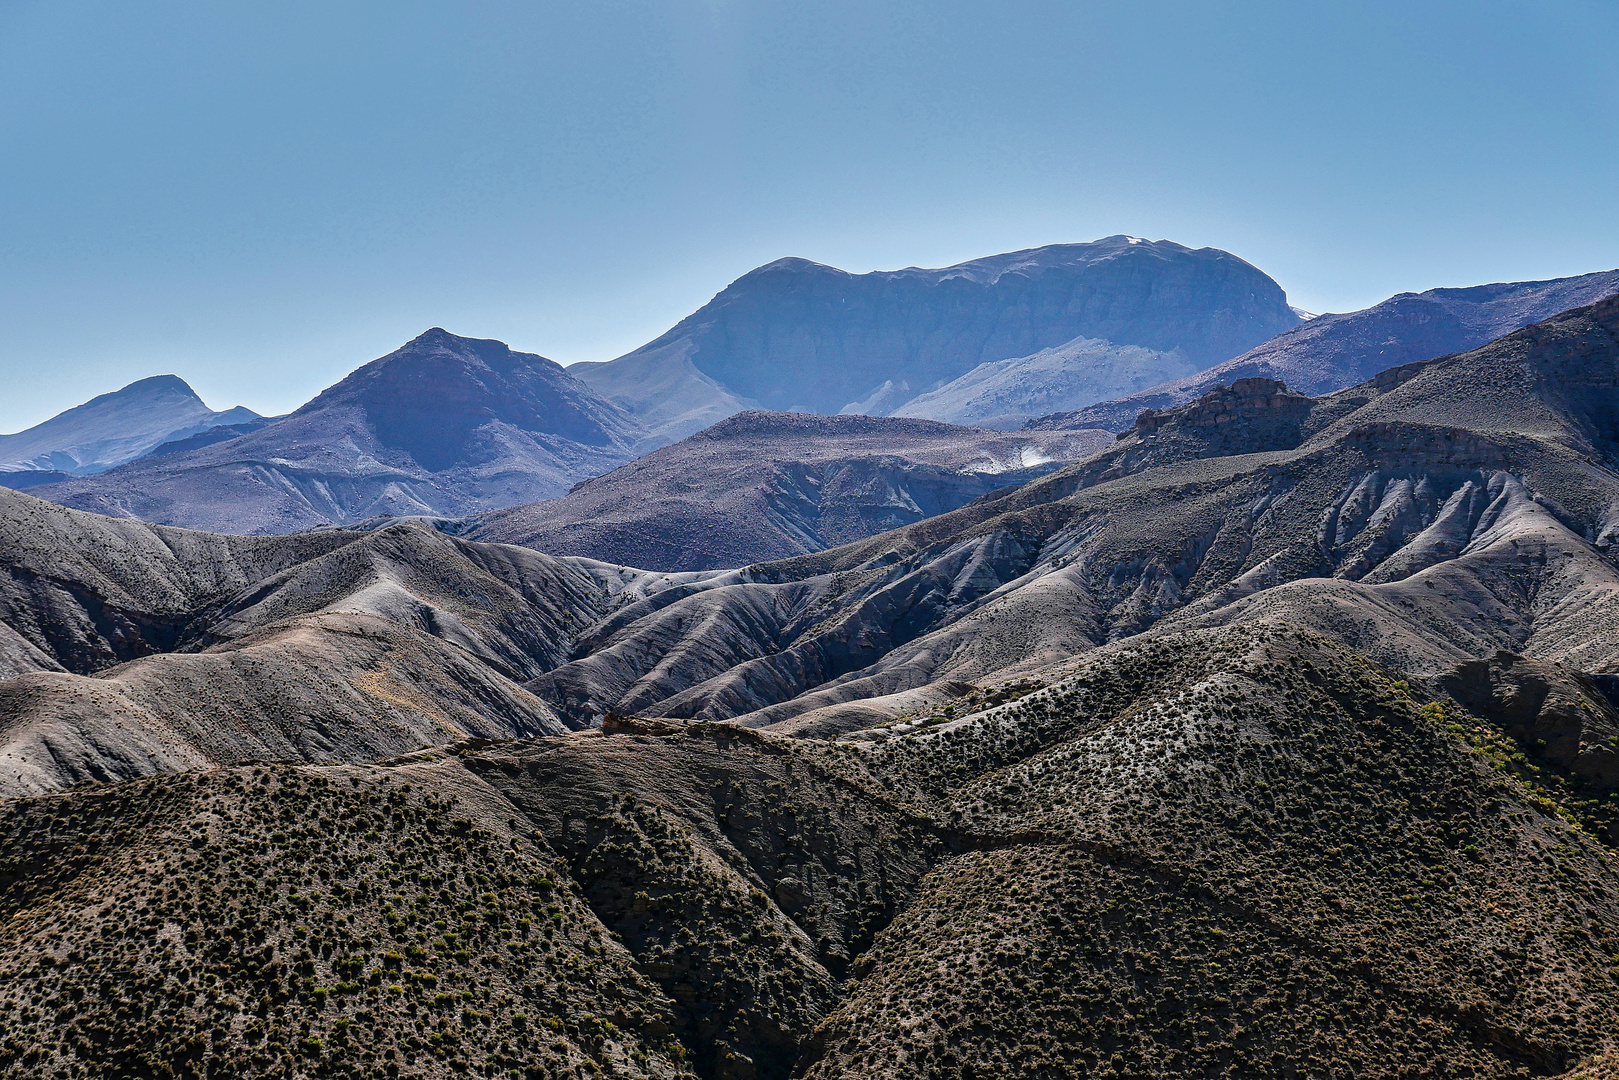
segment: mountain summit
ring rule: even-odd
[[[266,427],[214,444],[136,462],[106,475],[38,488],[39,494],[64,504],[117,516],[236,532],[277,532],[391,515],[457,515],[562,495],[579,480],[610,470],[628,459],[644,432],[638,423],[545,357],[515,351],[499,341],[461,337],[436,327],[358,369],[288,416]]]
[[[54,472],[68,474],[94,474],[139,457],[165,441],[182,438],[218,425],[239,423],[257,418],[251,410],[239,407],[221,412],[212,411],[183,379],[168,373],[139,380],[114,392],[103,394],[24,431],[0,437],[0,473]]]
[[[882,394],[885,382],[923,395],[987,362],[1028,355],[1085,337],[1164,353],[1163,379],[1221,362],[1301,323],[1279,285],[1255,267],[1228,252],[1119,235],[1088,243],[1054,245],[982,258],[940,269],[919,268],[856,274],[798,258],[779,259],[741,277],[703,307],[651,343],[608,363],[573,364],[569,371],[633,413],[664,440],[681,437],[750,405],[777,410],[835,413]]]
[[[435,326],[387,355],[360,368],[291,415],[289,421],[358,411],[382,445],[408,454],[416,464],[432,472],[489,461],[504,436],[516,429],[531,437],[560,439],[599,449],[636,436],[635,423],[569,376],[561,365],[541,356],[513,351],[501,341],[460,337]]]

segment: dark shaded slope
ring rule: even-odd
[[[355,535],[335,532],[280,538],[224,536],[118,520],[68,509],[21,493],[0,490],[0,620],[57,664],[81,674],[178,646],[200,609],[275,573],[353,541]]]
[[[1231,629],[1108,648],[1054,687],[934,729],[841,743],[783,739],[722,725],[627,723],[612,733],[480,746],[367,767],[235,769],[0,803],[1,1075],[116,1074],[451,1076],[469,1071],[709,1078],[1050,1076],[1104,1071],[1133,1076],[1465,1073],[1483,1077],[1551,1076],[1608,1046],[1615,1019],[1619,887],[1612,856],[1562,819],[1361,661],[1310,635]]]
[[[101,476],[37,489],[37,494],[85,510],[170,524],[243,533],[285,532],[391,514],[456,515],[563,494],[573,483],[626,462],[643,431],[635,421],[544,357],[512,351],[501,342],[459,337],[435,328],[347,377],[295,412],[261,429],[195,449],[143,459]]]
[[[1019,484],[1087,455],[1111,440],[1100,432],[1055,433],[1033,439],[923,421],[848,416],[746,412],[578,486],[564,498],[493,512],[454,527],[474,539],[527,546],[554,554],[579,555],[654,570],[696,570],[747,565],[839,545],[949,511],[991,491]]]
[[[1475,348],[1521,327],[1619,293],[1619,270],[1548,281],[1508,283],[1400,294],[1363,311],[1324,315],[1210,369],[1109,402],[1034,420],[1031,428],[1099,427],[1121,431],[1144,409],[1166,409],[1188,402],[1213,387],[1242,378],[1263,377],[1284,381],[1296,390],[1311,395],[1325,394],[1367,380],[1385,369]]]
[[[1087,244],[1056,245],[986,258],[941,269],[912,269],[856,275],[801,259],[781,259],[744,275],[697,312],[648,345],[606,364],[576,364],[569,371],[641,418],[670,442],[746,407],[832,413],[888,388],[895,404],[945,384],[984,362],[1024,356],[1086,336],[1178,355],[1166,364],[1165,375],[1189,359],[1199,365],[1215,364],[1299,323],[1279,286],[1256,268],[1223,251],[1117,236]]]

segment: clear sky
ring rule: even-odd
[[[999,251],[1125,233],[1226,248],[1267,271],[1307,310],[1353,310],[1402,290],[1568,275],[1619,266],[1619,3],[1588,2],[1208,3],[907,0],[541,0],[223,3],[0,0],[0,430],[12,431],[144,375],[175,372],[213,404],[280,413],[433,324],[568,361],[611,358],[654,337],[754,265],[792,254],[854,270],[941,265]]]

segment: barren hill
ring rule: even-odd
[[[228,532],[271,533],[359,521],[382,513],[457,515],[561,494],[578,481],[627,461],[644,433],[637,422],[544,357],[515,352],[501,342],[459,337],[436,328],[354,372],[293,413],[266,427],[219,442],[137,461],[103,475],[37,488],[35,493],[66,505],[115,516]]]
[[[655,570],[694,570],[742,566],[833,547],[952,510],[994,490],[1015,486],[1083,457],[1113,441],[1103,432],[1049,432],[1032,438],[915,420],[748,411],[580,485],[563,498],[493,512],[449,527],[476,540],[523,545],[555,554],[579,555]]]

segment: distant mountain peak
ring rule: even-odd
[[[575,374],[644,422],[658,439],[682,438],[745,403],[779,411],[802,409],[831,415],[875,400],[891,406],[884,385],[926,394],[986,363],[1027,356],[1083,336],[1183,357],[1197,370],[1243,352],[1301,322],[1278,283],[1230,252],[1120,234],[1088,242],[1057,244],[992,255],[947,266],[853,273],[798,257],[781,258],[744,274],[697,311],[645,346],[607,363],[579,367]],[[1156,383],[1171,374],[1163,370],[1146,379]]]
[[[201,422],[155,443],[159,453],[102,477],[76,477],[47,493],[51,498],[175,524],[274,533],[389,514],[437,516],[471,512],[563,494],[580,479],[608,471],[627,460],[647,432],[637,421],[548,358],[514,350],[500,340],[463,337],[434,325],[398,348],[363,365],[284,418],[266,421],[244,410],[221,414],[203,412]],[[136,400],[124,411],[152,414]],[[29,467],[49,467],[52,458]]]
[[[435,326],[394,351],[359,368],[297,411],[294,416],[312,416],[337,407],[359,407],[383,444],[405,451],[432,473],[475,462],[499,451],[476,433],[490,424],[505,424],[530,432],[558,436],[587,446],[603,448],[616,445],[639,426],[549,358],[513,350],[500,340],[462,337]]]
[[[162,443],[214,426],[227,414],[213,412],[184,380],[172,373],[139,379],[115,391],[101,394],[24,431],[0,437],[0,472],[46,471],[67,474],[97,473],[137,458]]]
[[[198,397],[193,389],[179,376],[172,374],[160,374],[137,380],[114,392],[116,394],[126,394],[136,392],[167,391],[179,392],[194,398]]]
[[[855,276],[849,272],[833,266],[800,257],[789,256],[776,259],[745,274],[741,280],[761,276],[786,272],[793,273],[819,273],[838,276]]]
[[[434,326],[409,341],[398,351],[421,346],[438,346],[452,348],[480,347],[508,351],[512,351],[506,343],[495,339],[485,339],[469,337],[453,333],[441,327]]]

